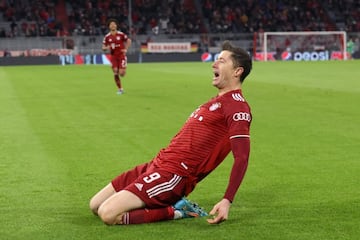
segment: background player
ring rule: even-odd
[[[118,25],[116,19],[109,19],[108,21],[109,33],[104,36],[102,47],[102,51],[106,51],[110,50],[111,56],[111,60],[112,68],[114,75],[114,79],[116,84],[118,88],[118,94],[123,94],[123,89],[120,76],[122,77],[126,75],[127,59],[126,54],[127,50],[131,45],[131,40],[126,34],[122,32],[117,30]]]
[[[90,202],[90,209],[101,218],[103,222],[110,225],[119,224],[132,224],[174,219],[194,215],[206,215],[196,206],[189,204],[184,200],[180,200],[183,196],[187,196],[194,189],[196,184],[202,180],[220,164],[232,150],[234,161],[229,179],[228,185],[222,199],[216,204],[210,212],[214,217],[206,220],[211,224],[221,223],[227,219],[231,204],[246,172],[250,150],[250,131],[251,115],[250,108],[242,94],[241,86],[244,80],[251,71],[252,63],[250,56],[243,49],[232,46],[227,40],[218,58],[213,64],[213,76],[212,85],[218,89],[218,95],[196,109],[189,117],[180,131],[176,134],[167,147],[161,150],[151,162],[140,165],[129,171],[119,175],[93,197]]]

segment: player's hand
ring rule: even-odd
[[[228,219],[228,215],[231,204],[231,202],[230,201],[226,199],[222,199],[221,201],[216,204],[210,212],[209,214],[213,217],[208,219],[207,218],[207,222],[211,224],[218,224]]]

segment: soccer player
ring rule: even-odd
[[[347,55],[348,59],[352,59],[352,56],[354,52],[354,43],[352,39],[353,38],[349,38],[348,43],[347,41],[346,49],[348,56]]]
[[[102,51],[110,51],[111,55],[111,60],[112,68],[114,75],[114,79],[116,84],[118,88],[118,94],[123,94],[123,89],[120,76],[124,77],[126,73],[127,62],[127,58],[126,54],[127,50],[131,45],[131,40],[126,34],[122,32],[117,30],[118,25],[116,19],[109,19],[108,21],[109,33],[104,36],[102,47]]]
[[[234,160],[227,187],[222,199],[216,203],[210,212],[211,217],[206,220],[211,224],[217,224],[227,220],[231,204],[246,172],[250,150],[250,126],[252,118],[250,108],[242,93],[242,85],[252,68],[252,60],[246,51],[233,45],[229,41],[225,41],[222,46],[222,50],[218,58],[212,65],[213,76],[212,83],[218,90],[217,95],[197,108],[189,117],[181,129],[172,139],[167,147],[162,149],[150,162],[139,165],[133,169],[123,173],[116,177],[90,200],[90,209],[100,217],[103,222],[109,225],[146,223],[151,222],[189,217],[204,216],[208,215],[197,205],[193,204],[182,196],[186,196],[194,190],[195,186],[219,165],[231,151],[233,155]]]

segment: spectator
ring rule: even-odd
[[[11,36],[13,37],[17,36],[18,30],[17,28],[18,26],[15,20],[16,19],[13,19],[10,25],[11,32]]]
[[[3,57],[11,57],[11,52],[7,49],[5,49],[3,55]]]
[[[0,33],[0,38],[3,38],[7,37],[6,31],[5,28],[1,28]]]
[[[347,42],[346,47],[346,49],[348,56],[347,55],[348,59],[352,59],[352,56],[354,52],[354,42],[352,38],[351,36]]]
[[[163,15],[160,19],[159,21],[160,23],[161,28],[161,32],[167,34],[169,33],[168,26],[169,21],[170,21],[168,16]]]

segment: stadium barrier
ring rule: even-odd
[[[144,54],[141,53],[137,54],[132,54],[128,55],[128,63],[143,63],[166,62],[197,62],[202,60],[201,55],[203,54],[197,53],[190,53],[186,54],[178,53],[156,54]],[[110,60],[111,56],[106,54],[87,54],[83,55],[77,54],[79,55],[63,55],[59,56],[59,61],[61,65],[78,64],[99,64],[110,65]]]
[[[20,56],[18,57],[4,57],[0,58],[0,66],[11,66],[30,65],[58,65],[59,63],[59,57],[57,56],[52,56],[34,57],[30,57]]]
[[[99,64],[110,65],[110,56],[105,54],[80,54],[74,55],[68,54],[70,55],[59,55],[37,56],[28,56],[6,57],[0,57],[0,66],[9,66],[32,65],[63,65],[80,64],[78,65],[87,64]],[[141,63],[164,62],[195,62],[202,61],[202,54],[198,53],[183,54],[179,53],[157,54],[144,54],[140,53],[138,54],[134,54],[128,55],[128,63]]]
[[[297,51],[293,52],[289,51],[278,52],[272,51],[274,52],[267,52],[266,55],[267,61],[278,61],[276,60],[285,61],[318,61],[337,60],[350,59],[350,57],[349,53],[346,53],[346,59],[342,51]],[[265,56],[264,52],[256,52],[255,57],[254,55],[254,60],[259,61],[263,61],[265,60]]]
[[[32,65],[52,65],[91,64],[97,64],[110,65],[110,56],[105,54],[80,54],[74,55],[70,54],[68,55],[28,56],[8,57],[0,57],[0,66],[9,66]],[[212,53],[208,52],[202,53],[186,53],[188,54],[180,53],[160,53],[144,54],[140,52],[139,54],[132,54],[128,55],[128,63],[143,63],[166,62],[213,62],[217,57],[218,53]],[[343,59],[342,53],[338,51],[331,52],[305,52],[281,54],[280,56],[275,52],[269,52],[267,55],[268,60],[272,61],[279,60],[286,61],[290,60],[297,61],[314,61],[339,60]],[[256,61],[263,61],[264,56],[263,53],[257,53],[253,58]],[[353,58],[359,60],[360,56],[354,54]]]

